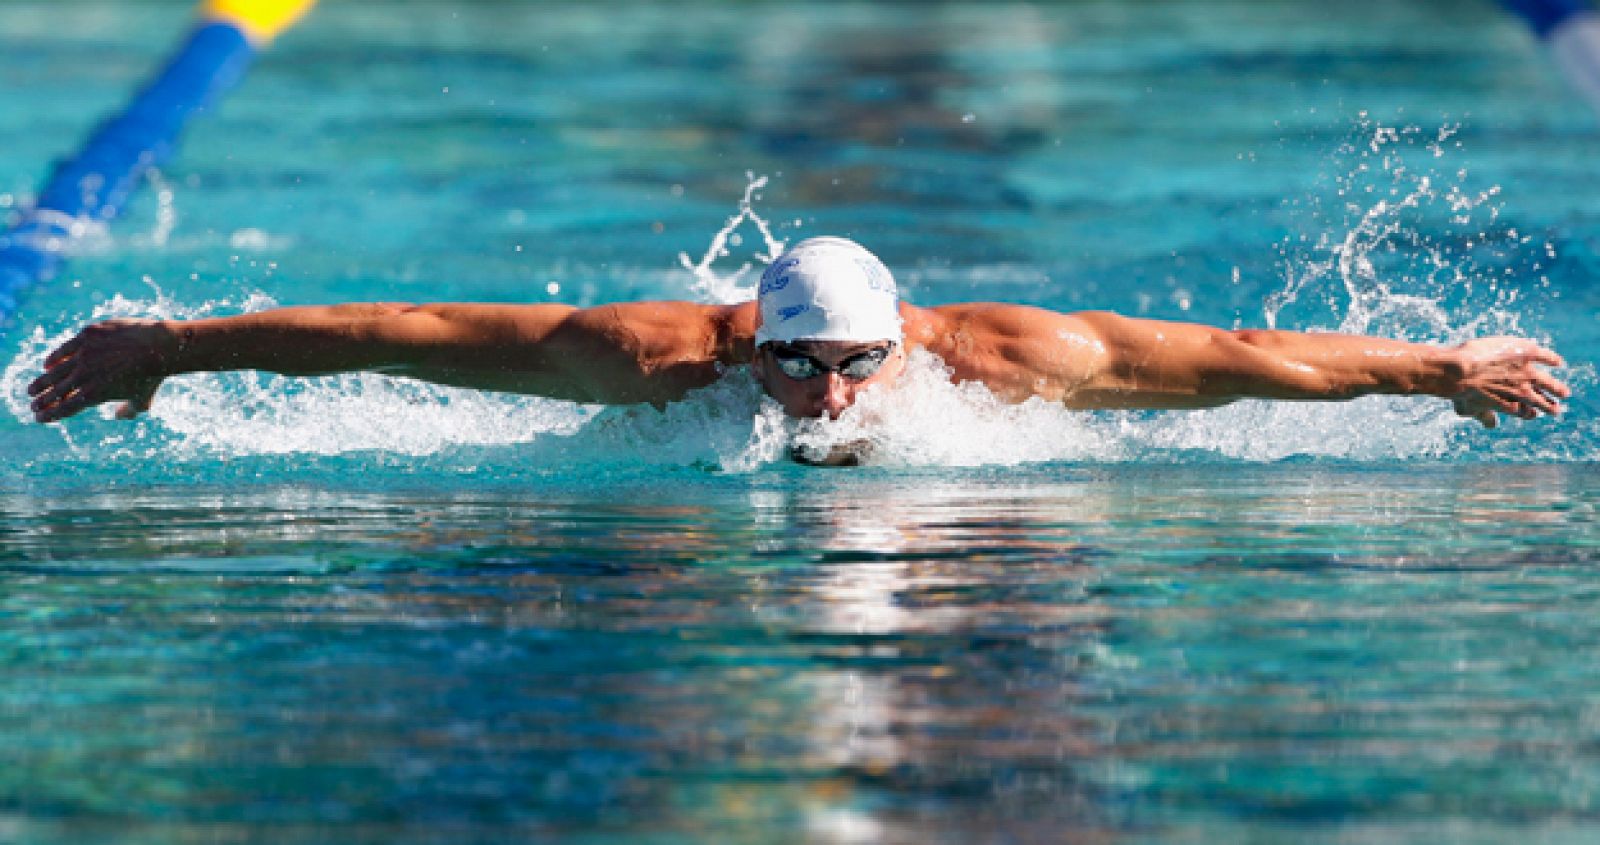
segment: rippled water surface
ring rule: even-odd
[[[682,3],[328,3],[260,60],[245,85],[202,121],[141,201],[0,331],[0,839],[27,842],[1233,842],[1592,841],[1600,830],[1597,416],[1597,124],[1521,26],[1487,2]],[[86,416],[49,429],[27,423],[22,391],[48,346],[95,317],[188,315],[351,300],[563,301],[737,297],[772,244],[746,219],[706,275],[691,272],[747,191],[774,240],[845,233],[880,251],[914,303],[988,299],[1234,325],[1360,331],[1445,343],[1492,332],[1528,333],[1562,350],[1579,393],[1568,416],[1482,432],[1434,402],[1374,399],[1339,405],[1239,405],[1192,415],[1074,414],[947,385],[933,360],[863,414],[818,431],[782,424],[742,373],[667,410],[588,408],[361,376],[295,382],[243,374],[173,379],[140,423]],[[189,20],[189,2],[0,4],[0,209],[27,204],[40,176],[161,57]],[[876,446],[874,466],[818,471],[786,459],[795,442],[863,437]]]
[[[920,477],[822,472],[728,483],[683,477],[604,490],[358,493],[302,488],[168,490],[0,500],[5,527],[0,753],[12,762],[0,778],[11,827],[23,837],[58,842],[115,831],[139,841],[226,839],[255,829],[279,841],[504,838],[561,834],[659,841],[1055,840],[1066,831],[1137,841],[1340,837],[1400,841],[1422,829],[1492,839],[1529,821],[1592,833],[1587,805],[1600,773],[1589,747],[1600,633],[1591,568],[1600,540],[1592,472],[1566,467],[1467,468],[1421,472],[1288,466],[1228,472],[1199,468],[978,472]]]

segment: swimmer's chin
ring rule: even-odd
[[[796,445],[790,449],[790,458],[797,463],[812,466],[835,467],[850,467],[863,465],[871,456],[873,449],[871,442],[865,439],[860,439],[844,443],[836,444],[826,449],[805,445]]]

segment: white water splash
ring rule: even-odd
[[[1268,327],[1277,328],[1286,310],[1308,298],[1319,298],[1327,311],[1295,320],[1302,327],[1326,327],[1337,331],[1452,343],[1485,333],[1519,333],[1529,302],[1526,279],[1534,278],[1537,290],[1548,287],[1541,260],[1554,249],[1500,223],[1500,186],[1470,187],[1468,169],[1444,167],[1447,148],[1459,147],[1457,124],[1429,132],[1417,127],[1392,128],[1372,123],[1363,112],[1352,139],[1335,152],[1332,181],[1335,195],[1327,208],[1320,197],[1311,198],[1301,229],[1317,233],[1314,242],[1305,233],[1283,245],[1284,286],[1264,300],[1263,311]]]
[[[571,435],[592,418],[599,409],[560,401],[451,388],[368,373],[299,379],[248,372],[189,374],[167,380],[150,412],[133,425],[117,422],[96,442],[70,446],[84,459],[114,455],[186,460],[261,455],[302,454],[329,455],[368,450],[422,456],[460,445],[507,445],[531,442],[541,437]],[[117,296],[95,309],[90,321],[124,318],[195,319],[222,313],[251,313],[278,305],[264,294],[252,294],[241,302],[220,299],[189,308],[157,291],[155,299],[143,300]],[[0,395],[19,422],[31,421],[25,385],[42,370],[47,352],[72,336],[74,328],[51,335],[36,327],[0,377]],[[115,402],[90,412],[111,421]],[[64,435],[73,427],[59,426]]]
[[[566,444],[567,452],[601,460],[621,460],[654,465],[698,465],[734,472],[748,472],[782,458],[791,440],[791,422],[774,402],[766,398],[747,368],[736,368],[719,381],[659,410],[648,406],[619,407],[602,411],[596,420]]]
[[[42,235],[42,243],[37,245],[45,252],[60,252],[71,258],[110,250],[113,242],[106,222],[83,216],[76,217],[56,210],[45,208],[26,211],[26,217],[31,221],[36,221],[48,230],[49,234]]]
[[[158,169],[152,168],[145,173],[155,202],[154,220],[149,231],[115,234],[108,221],[89,216],[74,216],[50,209],[31,209],[34,196],[27,194],[0,194],[0,212],[13,208],[24,209],[36,219],[64,235],[53,237],[45,246],[51,250],[60,250],[70,259],[111,255],[121,251],[178,254],[203,252],[224,244],[238,252],[288,252],[295,244],[295,237],[247,227],[228,234],[214,231],[192,232],[175,236],[180,220],[177,189]],[[14,211],[0,216],[0,224],[11,225],[22,212]],[[236,254],[230,259],[237,263],[241,257]]]
[[[716,261],[731,254],[729,245],[738,246],[743,242],[737,230],[748,221],[753,224],[763,241],[766,253],[757,252],[754,256],[764,264],[769,264],[784,251],[786,243],[773,236],[770,224],[755,211],[754,203],[760,199],[758,192],[768,185],[768,177],[747,172],[748,183],[736,213],[727,219],[721,229],[716,233],[699,261],[692,260],[687,253],[679,253],[679,262],[694,275],[693,289],[697,297],[703,301],[720,304],[732,304],[753,299],[756,293],[756,284],[744,282],[753,266],[748,262],[726,275],[717,272],[714,267]]]
[[[178,222],[175,189],[156,168],[146,170],[146,177],[152,188],[156,204],[155,218],[151,231],[141,234],[137,233],[120,240],[112,231],[107,220],[88,215],[73,216],[51,209],[32,209],[30,215],[65,234],[65,238],[48,245],[50,249],[62,251],[68,258],[103,255],[117,251],[125,240],[127,246],[137,249],[166,250]]]
[[[1539,425],[1508,420],[1509,431],[1476,435],[1476,425],[1455,417],[1443,401],[1378,396],[1346,403],[1243,402],[1212,410],[1174,413],[1078,412],[1040,400],[1008,404],[977,383],[953,384],[942,361],[925,350],[914,350],[898,383],[866,392],[839,420],[791,420],[760,389],[746,367],[733,368],[722,380],[662,409],[642,405],[603,409],[565,402],[454,389],[367,373],[305,380],[244,373],[185,375],[164,385],[150,414],[135,424],[112,420],[109,405],[96,413],[104,422],[73,422],[57,427],[79,461],[119,457],[163,462],[228,460],[269,455],[329,455],[370,452],[425,456],[463,445],[527,449],[531,461],[648,466],[700,466],[726,472],[747,473],[787,461],[792,452],[824,456],[841,447],[860,453],[864,463],[883,466],[1002,466],[1054,461],[1209,460],[1275,461],[1297,456],[1355,460],[1399,460],[1475,454],[1491,447],[1493,459],[1581,459],[1593,453],[1594,430],[1575,431],[1554,451],[1517,434],[1518,427]],[[0,378],[0,393],[19,422],[28,417],[24,384],[39,372],[45,352],[71,335],[34,330]],[[256,295],[241,303],[214,302],[189,310],[167,300],[114,299],[96,312],[96,319],[126,316],[188,318],[222,311],[258,311],[275,303]]]
[[[864,462],[877,465],[942,466],[1015,465],[1020,463],[1071,460],[1119,460],[1130,456],[1123,442],[1093,415],[1074,412],[1058,404],[1035,399],[1016,404],[1003,401],[978,382],[952,383],[949,368],[936,356],[920,348],[910,352],[905,373],[896,383],[866,391],[837,420],[813,419],[793,422],[792,445],[804,454],[819,458],[843,449],[858,454]]]
[[[150,168],[147,172],[147,177],[155,193],[157,204],[156,220],[153,228],[148,237],[150,244],[158,249],[165,248],[178,222],[174,190],[157,168]]]
[[[1454,415],[1445,402],[1377,396],[1348,403],[1296,403],[1245,401],[1221,408],[1186,412],[1080,412],[1037,399],[1011,405],[976,383],[952,384],[943,361],[920,349],[910,356],[906,376],[893,387],[867,392],[837,420],[795,420],[781,456],[792,448],[820,458],[842,448],[858,454],[869,464],[899,466],[1001,466],[1054,461],[1122,462],[1133,460],[1193,460],[1207,456],[1249,461],[1274,461],[1295,457],[1377,460],[1442,457],[1449,454],[1470,424]]]
[[[1472,456],[1500,459],[1592,460],[1600,433],[1594,421],[1507,421],[1507,429],[1488,436],[1437,400],[1376,397],[1345,403],[1241,402],[1214,410],[1165,413],[1081,413],[1038,400],[1010,405],[977,384],[952,384],[942,361],[918,349],[899,384],[868,392],[837,421],[789,419],[763,394],[746,368],[735,368],[716,384],[660,410],[646,406],[601,409],[556,401],[453,389],[369,374],[303,380],[239,373],[183,376],[167,383],[145,422],[59,426],[82,461],[116,454],[159,461],[229,459],[254,455],[335,454],[369,451],[424,456],[467,444],[526,450],[530,460],[653,466],[702,466],[728,472],[748,472],[788,460],[791,454],[828,455],[841,448],[860,454],[866,463],[891,466],[1001,466],[1050,461],[1210,460],[1275,461],[1298,456],[1355,460],[1398,460]],[[1431,135],[1379,127],[1348,148],[1358,163],[1337,180],[1341,207],[1311,221],[1324,231],[1304,255],[1286,254],[1286,286],[1264,304],[1273,326],[1292,308],[1321,304],[1331,328],[1443,342],[1517,327],[1519,290],[1499,283],[1507,272],[1547,258],[1548,244],[1516,250],[1531,239],[1498,226],[1498,188],[1468,188],[1462,170],[1453,175],[1417,168],[1410,159],[1440,160],[1453,127]],[[751,175],[737,212],[725,221],[698,262],[680,255],[702,300],[736,303],[754,294],[749,261],[730,274],[714,268],[740,244],[739,228],[752,223],[767,250],[753,258],[770,262],[784,247],[754,208],[768,180]],[[115,297],[91,317],[189,318],[275,306],[265,295],[186,307],[158,293],[151,301]],[[34,330],[0,378],[0,396],[20,421],[28,417],[23,387],[37,373],[47,350],[71,334]],[[993,267],[939,272],[982,279]]]

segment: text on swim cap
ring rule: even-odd
[[[896,287],[892,278],[881,264],[858,257],[855,262],[862,270],[867,280],[868,288],[893,295],[897,295]]]
[[[769,266],[762,276],[758,290],[758,295],[764,295],[784,288],[790,283],[791,277],[787,275],[787,271],[800,263],[798,258],[785,258],[778,261]]]

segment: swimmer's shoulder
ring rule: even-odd
[[[984,346],[1024,337],[1045,325],[1071,318],[1060,313],[1030,306],[992,302],[966,302],[923,308],[902,304],[902,315],[908,345],[924,347],[941,354],[977,345]]]
[[[706,306],[716,360],[725,365],[747,364],[754,356],[754,338],[759,322],[758,303],[754,300],[737,304]]]
[[[1075,374],[1090,363],[1081,352],[1095,349],[1093,328],[1079,314],[1063,313],[1031,306],[989,302],[956,304],[920,310],[915,323],[907,322],[908,345],[925,347],[950,367],[957,381],[980,380],[1000,395],[1021,398],[1037,394],[1040,374],[1053,377],[1065,366]]]
[[[913,313],[902,315],[906,318],[907,338],[924,342],[931,347],[941,338],[965,336],[971,339],[997,342],[1026,339],[1039,332],[1058,332],[1064,329],[1076,329],[1084,327],[1083,313],[1065,313],[1034,306],[995,302],[967,302],[924,308],[909,307]]]
[[[570,312],[565,316],[580,336],[603,336],[618,349],[652,367],[681,364],[696,361],[707,365],[747,363],[751,356],[756,319],[755,304],[722,305],[676,300],[645,300],[602,304]]]

